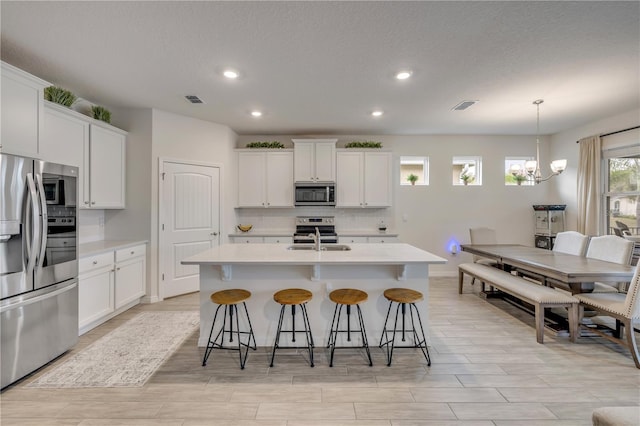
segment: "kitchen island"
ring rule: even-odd
[[[183,260],[182,265],[198,265],[200,272],[200,335],[197,345],[205,346],[216,306],[210,300],[210,294],[221,289],[239,288],[249,290],[252,294],[247,304],[258,346],[272,346],[281,306],[272,300],[276,291],[287,288],[302,288],[313,292],[313,299],[308,303],[307,307],[316,347],[326,346],[331,321],[335,305],[329,300],[328,295],[332,290],[349,287],[366,291],[370,298],[361,305],[370,345],[378,345],[389,303],[382,294],[386,288],[403,287],[418,290],[424,294],[424,300],[417,305],[428,333],[428,321],[429,265],[446,263],[445,259],[410,245],[409,244],[349,244],[350,250],[340,251],[291,250],[289,244],[222,245]],[[280,342],[283,346],[290,341],[290,336],[283,335]],[[290,320],[291,316],[287,308],[286,320]],[[297,328],[301,325],[302,321],[297,321]],[[304,338],[300,334],[297,343]],[[354,316],[353,329],[357,321]]]

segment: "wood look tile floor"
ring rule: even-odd
[[[487,301],[477,296],[478,286],[465,285],[465,294],[457,295],[457,278],[430,278],[430,318],[432,366],[428,367],[421,353],[412,349],[396,350],[391,368],[385,365],[383,351],[377,347],[372,350],[374,367],[366,366],[362,351],[340,350],[336,352],[333,369],[328,367],[327,350],[316,348],[316,366],[310,369],[304,355],[283,351],[278,353],[274,368],[268,368],[269,347],[250,352],[245,371],[239,370],[236,352],[214,351],[206,367],[201,366],[203,348],[196,348],[196,331],[141,388],[38,389],[25,386],[34,379],[141,311],[198,309],[198,295],[191,294],[148,305],[139,305],[84,335],[72,351],[2,392],[0,396],[1,425],[79,425],[83,426],[114,425],[172,425],[339,426],[497,425],[502,426],[591,425],[591,411],[600,406],[640,406],[640,370],[636,369],[627,349],[596,337],[582,337],[577,345],[546,332],[544,345],[536,344],[533,320],[528,314],[501,300]]]

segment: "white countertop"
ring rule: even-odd
[[[341,251],[287,250],[288,244],[261,244],[251,245],[227,244],[219,246],[183,260],[182,263],[188,265],[298,265],[317,265],[321,264],[332,265],[361,265],[372,264],[403,265],[415,263],[436,264],[445,264],[447,260],[428,252],[407,244],[384,243],[386,244],[349,244],[351,251]]]
[[[98,254],[119,249],[131,247],[142,244],[147,244],[149,240],[100,240],[98,241],[88,242],[79,245],[79,256],[82,257]]]
[[[399,233],[374,231],[336,231],[338,237],[387,237],[398,237]],[[264,232],[258,231],[251,231],[244,233],[234,233],[228,234],[228,237],[293,237],[294,231],[289,232],[285,231]]]

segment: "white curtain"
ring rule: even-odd
[[[577,231],[587,235],[595,236],[599,234],[600,198],[601,191],[600,187],[601,177],[600,171],[601,157],[601,141],[600,136],[591,136],[580,140],[579,161],[577,172],[577,201],[578,205],[577,220]]]

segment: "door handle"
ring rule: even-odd
[[[38,263],[37,265],[39,270],[41,269],[44,263],[46,247],[47,243],[47,231],[48,221],[47,210],[47,206],[44,188],[41,175],[36,175],[36,182],[38,187],[39,197],[41,209],[41,225],[40,252],[38,258]]]
[[[40,215],[40,206],[37,202],[37,196],[35,183],[32,173],[27,173],[27,184],[30,201],[27,205],[28,209],[26,222],[27,236],[26,249],[28,258],[27,269],[28,274],[32,272],[35,266],[36,256],[35,257],[36,241],[40,241],[40,227],[35,225],[37,222]]]

